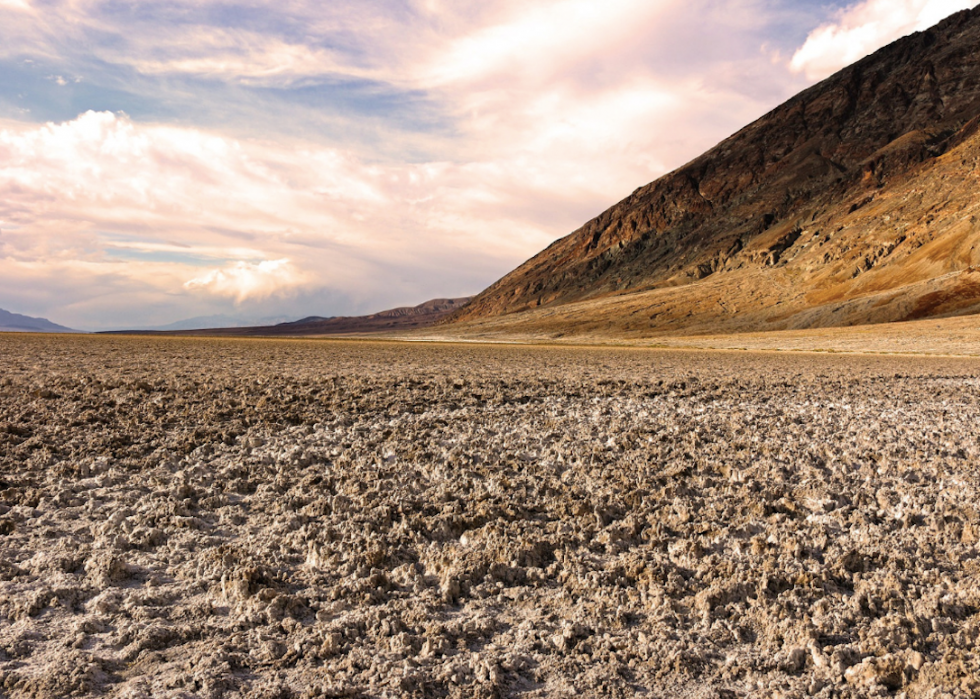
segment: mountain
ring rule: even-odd
[[[77,333],[78,331],[56,324],[46,319],[32,317],[10,312],[0,309],[0,332],[26,332],[49,333]]]
[[[270,325],[289,321],[286,317],[263,318],[258,320],[241,317],[218,314],[219,315],[199,316],[182,320],[165,325],[143,328],[139,330],[164,331],[177,331],[216,328],[235,328]]]
[[[932,29],[903,38],[805,91],[679,169],[642,188],[496,282],[447,321],[467,326],[560,334],[608,333],[626,335],[720,332],[853,325],[980,312],[980,12],[980,8],[955,14]]]
[[[420,329],[435,324],[463,306],[470,298],[434,299],[413,307],[401,307],[364,316],[323,318],[318,316],[309,317],[297,321],[254,327],[195,329],[185,331],[175,330],[169,334],[218,336],[304,336],[364,334]]]

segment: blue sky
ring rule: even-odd
[[[904,34],[928,26],[975,0],[604,0],[489,0],[468,6],[442,0],[287,2],[0,0],[0,307],[87,329],[170,323],[180,318],[221,313],[258,317],[348,314],[477,292],[527,258],[648,181],[682,164],[808,85]]]

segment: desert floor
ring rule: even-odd
[[[531,313],[517,313],[466,324],[438,325],[399,335],[401,339],[412,341],[469,342],[579,346],[583,345],[655,348],[881,354],[914,354],[919,355],[980,357],[980,316],[972,315],[878,324],[793,330],[744,332],[720,334],[686,334],[682,331],[652,333],[647,329],[624,333],[611,324],[593,323],[593,327],[576,329],[576,324],[562,317],[563,306]],[[551,316],[559,318],[562,331],[556,331],[545,322],[538,322],[534,319],[555,322]]]
[[[954,358],[400,343],[0,335],[0,696],[6,697],[706,697],[980,697],[980,361]]]

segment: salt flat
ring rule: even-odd
[[[7,697],[771,697],[980,697],[980,520],[979,361],[947,358],[401,343],[0,335],[0,695]]]

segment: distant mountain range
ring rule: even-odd
[[[401,307],[364,316],[344,317],[329,317],[311,316],[295,321],[259,326],[236,327],[176,328],[149,331],[145,330],[117,331],[117,333],[188,335],[195,336],[259,336],[272,337],[338,335],[354,335],[411,330],[427,327],[436,323],[459,309],[468,302],[468,298],[436,299],[411,307]],[[206,316],[195,321],[207,320]]]
[[[643,187],[578,230],[556,242],[478,295],[449,320],[461,332],[493,332],[569,338],[594,334],[622,337],[833,327],[980,313],[980,10],[962,11],[928,30],[901,39],[800,94],[683,167]]]
[[[27,332],[50,333],[74,333],[81,332],[54,323],[46,319],[27,316],[10,312],[0,309],[0,332]]]
[[[219,328],[236,328],[273,325],[285,322],[289,322],[293,319],[287,316],[269,317],[258,319],[219,314],[217,315],[199,316],[178,321],[165,325],[145,327],[136,329],[142,331],[180,331]]]

